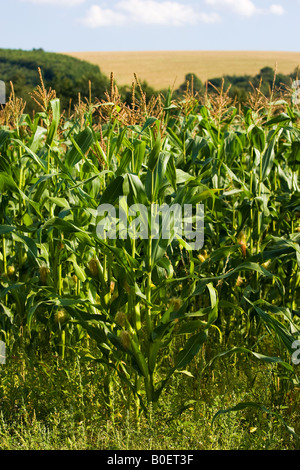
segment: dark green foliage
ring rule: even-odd
[[[188,85],[191,90],[191,87],[195,94],[196,93],[203,93],[205,90],[205,86],[201,80],[195,75],[191,74],[193,73],[187,73],[185,77],[185,82],[182,84],[180,86],[175,92],[175,95],[183,95]]]
[[[68,109],[70,104],[70,99],[73,104],[78,102],[78,94],[80,93],[82,101],[85,97],[89,97],[89,80],[91,84],[92,99],[98,98],[101,99],[109,84],[108,78],[101,73],[98,66],[89,63],[66,55],[48,52],[38,49],[30,51],[18,50],[0,49],[0,79],[6,83],[8,96],[10,91],[10,83],[12,81],[16,95],[23,99],[27,104],[26,111],[30,112],[35,108],[35,104],[29,95],[36,86],[40,85],[40,79],[38,71],[40,67],[46,89],[51,88],[56,91],[57,97],[60,98],[62,109]]]
[[[225,75],[224,77],[215,77],[208,80],[207,83],[202,83],[200,79],[195,75],[188,73],[185,78],[185,82],[175,91],[175,95],[180,96],[185,92],[188,82],[190,87],[193,81],[193,92],[202,94],[206,88],[208,93],[215,92],[216,88],[219,89],[223,86],[224,90],[226,90],[230,87],[229,93],[228,93],[231,98],[236,98],[238,102],[245,102],[249,92],[253,91],[253,89],[260,88],[261,93],[267,97],[270,97],[273,86],[278,89],[287,86],[291,86],[292,80],[296,79],[297,71],[290,74],[286,75],[280,73],[276,74],[274,69],[270,67],[263,67],[257,75],[253,76],[250,75],[236,76]]]

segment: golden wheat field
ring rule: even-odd
[[[288,74],[295,70],[300,64],[300,52],[248,51],[135,51],[115,52],[68,52],[67,54],[83,60],[99,65],[101,71],[107,75],[113,72],[118,85],[130,85],[134,79],[135,72],[141,81],[145,80],[156,90],[172,87],[177,87],[182,84],[187,73],[193,73],[203,81],[228,74],[233,75],[256,75],[264,66],[277,67],[277,72]]]

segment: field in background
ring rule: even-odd
[[[99,65],[101,71],[108,76],[113,71],[118,85],[130,85],[134,79],[133,73],[136,73],[141,81],[146,80],[150,86],[158,90],[182,84],[187,73],[193,73],[203,81],[228,74],[233,75],[256,75],[264,66],[269,66],[275,69],[276,64],[279,73],[290,74],[300,65],[300,53],[296,52],[240,51],[128,51],[124,52],[70,52],[66,54]]]

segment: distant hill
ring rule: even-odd
[[[6,83],[7,95],[9,97],[10,89],[9,81],[13,83],[16,95],[23,98],[27,103],[27,111],[30,111],[36,106],[28,93],[33,91],[36,86],[40,84],[38,69],[40,66],[46,88],[50,87],[55,90],[57,95],[61,100],[62,108],[68,108],[70,101],[77,104],[78,98],[78,93],[80,92],[82,99],[89,96],[89,79],[92,83],[92,97],[101,98],[106,90],[109,86],[109,80],[100,70],[99,66],[76,58],[61,54],[46,52],[41,49],[36,49],[29,51],[5,49],[0,49],[0,79]]]

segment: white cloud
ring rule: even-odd
[[[251,17],[257,14],[268,14],[270,13],[276,15],[283,15],[285,11],[281,5],[276,4],[272,4],[269,9],[264,9],[258,8],[252,0],[205,0],[206,4],[213,6],[217,8],[225,8],[234,13],[239,15],[243,17]]]
[[[72,7],[77,5],[82,4],[86,1],[84,0],[21,0],[21,2],[26,3],[32,3],[38,5],[63,5]]]
[[[179,26],[183,24],[189,24],[197,22],[197,15],[191,6],[186,6],[180,3],[172,1],[165,1],[161,3],[154,0],[122,0],[117,5],[120,9],[126,12],[132,20],[146,24],[158,24]]]
[[[274,4],[270,6],[270,12],[273,14],[281,16],[282,15],[286,12],[285,11],[283,7],[280,5]]]
[[[103,26],[116,25],[132,23],[154,25],[175,26],[179,26],[191,24],[195,24],[199,22],[210,23],[214,23],[220,20],[219,14],[213,13],[201,13],[195,10],[192,6],[183,4],[176,1],[168,1],[159,2],[156,0],[120,0],[115,5],[115,9],[106,8],[96,5],[91,6],[85,17],[80,21],[87,26],[92,28]]]
[[[199,14],[200,20],[204,23],[217,23],[221,21],[221,17],[216,13],[212,12],[213,13],[201,13]]]
[[[248,17],[252,16],[260,11],[251,0],[206,0],[206,4],[211,5],[217,7],[229,9],[232,12],[242,16]]]
[[[118,25],[126,23],[126,16],[111,9],[104,9],[97,5],[91,6],[86,15],[80,22],[91,28],[95,28],[103,26]]]

